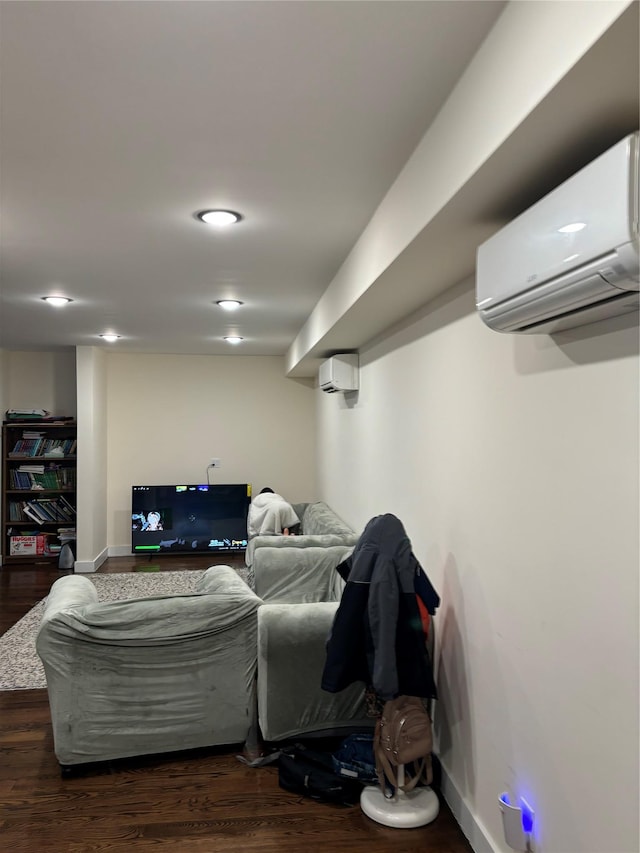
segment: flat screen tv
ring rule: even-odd
[[[247,547],[247,516],[251,498],[251,484],[171,485],[137,485],[132,487],[132,552],[136,554],[241,552]]]

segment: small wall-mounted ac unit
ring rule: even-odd
[[[329,393],[354,391],[359,389],[358,364],[358,354],[337,354],[324,361],[320,366],[318,379],[320,388],[325,392]]]
[[[547,195],[480,246],[477,254],[476,307],[483,321],[493,329],[502,332],[549,333],[637,310],[639,305],[639,192],[638,183],[640,136],[637,132],[626,137]]]

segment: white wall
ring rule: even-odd
[[[0,411],[3,420],[5,417],[5,412],[9,407],[7,402],[8,398],[8,353],[4,350],[0,348]],[[0,468],[0,488],[4,489],[3,479],[4,469],[4,464]],[[2,563],[2,557],[0,554],[0,566]],[[4,545],[1,545],[0,550],[3,550]]]
[[[7,351],[0,349],[0,413],[2,414],[2,418],[4,419],[6,411],[9,407],[7,400],[8,400],[8,369],[9,355]]]
[[[3,413],[9,408],[43,408],[57,415],[76,416],[76,377],[75,348],[69,348],[68,350],[49,352],[4,351],[6,387],[4,396]]]
[[[449,797],[476,848],[506,851],[496,799],[503,790],[526,798],[538,814],[536,853],[638,853],[638,665],[639,417],[638,330],[622,318],[565,333],[562,337],[501,335],[487,330],[474,313],[473,282],[465,282],[440,297],[419,316],[361,352],[361,390],[356,396],[318,394],[320,492],[339,514],[359,529],[375,514],[393,511],[404,523],[416,554],[443,598],[437,617],[439,700],[436,727]]]
[[[76,355],[78,396],[77,433],[78,438],[77,461],[77,548],[75,568],[76,572],[94,572],[108,556],[107,523],[107,481],[108,477],[107,456],[106,352],[98,347],[77,347]]]
[[[107,396],[108,538],[111,552],[130,553],[131,485],[183,482],[207,483],[207,466],[213,456],[222,459],[222,467],[209,471],[212,483],[250,482],[256,491],[268,485],[294,502],[316,499],[315,452],[315,393],[312,380],[294,380],[285,378],[283,358],[271,357],[150,355],[107,353],[108,392]]]

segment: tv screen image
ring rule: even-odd
[[[241,552],[247,548],[247,518],[251,497],[251,484],[176,484],[172,485],[137,485],[132,487],[132,509],[131,514],[132,552],[140,554]]]

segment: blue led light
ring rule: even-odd
[[[534,820],[534,811],[524,798],[520,798],[520,804],[522,815],[522,824],[523,832],[528,835],[532,833]]]

